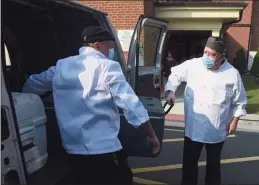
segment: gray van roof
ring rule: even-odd
[[[24,4],[29,4],[27,5],[31,4],[31,5],[43,2],[45,1],[46,2],[53,2],[65,5],[67,6],[76,8],[84,11],[88,11],[89,13],[89,11],[94,14],[101,14],[105,16],[109,15],[105,12],[103,12],[93,8],[94,7],[89,7],[88,5],[77,2],[79,1],[73,0],[8,0],[6,1],[16,2]]]
[[[100,11],[88,6],[88,5],[77,2],[79,1],[71,0],[45,0],[48,1],[54,1],[58,3],[63,4],[77,8],[83,10],[91,11],[93,13],[102,14],[106,16],[109,15],[105,12]]]

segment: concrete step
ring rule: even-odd
[[[259,132],[259,122],[255,123],[257,122],[248,122],[241,120],[240,120],[238,124],[237,131],[244,131],[255,132]],[[170,120],[166,120],[165,124],[165,128],[180,128],[184,129],[185,128],[185,124],[184,121],[180,121],[178,120],[174,121]]]

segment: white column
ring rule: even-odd
[[[212,36],[215,37],[219,37],[220,35],[220,30],[212,30]]]

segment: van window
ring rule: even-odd
[[[140,38],[139,58],[139,64],[140,68],[142,65],[143,67],[148,66],[155,66],[156,62],[155,60],[156,60],[157,47],[158,39],[160,38],[161,30],[162,32],[161,28],[155,27],[149,25],[145,25],[142,29],[141,31]]]
[[[10,58],[9,53],[5,44],[4,43],[5,52],[5,56],[6,66],[11,66],[11,62]]]

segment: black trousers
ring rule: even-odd
[[[69,162],[71,170],[72,179],[72,183],[78,185],[90,185],[117,184],[126,185],[133,184],[133,175],[127,161],[127,157],[122,150],[117,152],[97,155],[69,155]]]
[[[208,144],[192,141],[190,138],[186,137],[184,139],[183,166],[182,169],[182,185],[197,185],[198,177],[198,162],[203,146],[205,145],[206,150],[207,154],[206,167],[206,173],[205,184],[208,185],[220,185],[221,181],[221,167],[220,163],[221,153],[223,146],[224,142],[222,142],[214,144]]]

